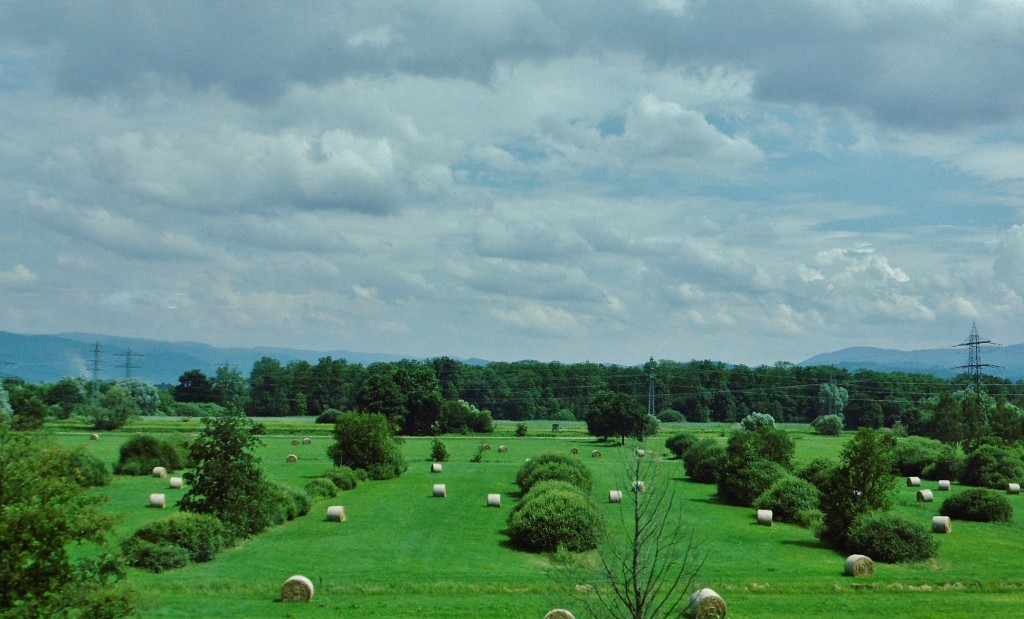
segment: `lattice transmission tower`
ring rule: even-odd
[[[649,373],[648,396],[648,415],[655,416],[655,371],[656,365],[652,355],[648,364]]]
[[[125,369],[125,379],[131,378],[131,371],[134,369],[138,369],[141,367],[132,363],[132,358],[138,358],[146,356],[140,353],[135,353],[129,348],[125,353],[118,353],[114,356],[125,357],[125,363],[117,366],[117,367]]]
[[[974,388],[976,393],[982,393],[982,368],[990,367],[993,368],[1001,367],[992,364],[982,363],[981,356],[981,345],[999,345],[989,340],[982,340],[977,332],[976,322],[973,322],[971,332],[969,336],[968,341],[954,346],[955,347],[968,347],[968,362],[966,365],[958,366],[958,369],[965,369]]]

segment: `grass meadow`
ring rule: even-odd
[[[517,497],[515,474],[524,459],[542,452],[578,450],[595,475],[594,498],[611,521],[626,504],[608,504],[608,489],[623,489],[623,451],[635,448],[594,442],[578,425],[562,423],[556,434],[548,422],[532,422],[526,437],[513,437],[514,424],[500,423],[495,435],[480,437],[444,436],[451,457],[439,474],[430,473],[429,438],[409,438],[404,445],[410,469],[397,480],[364,482],[354,490],[315,503],[310,513],[226,550],[213,561],[157,574],[131,569],[129,582],[138,599],[142,617],[223,617],[480,618],[541,617],[555,606],[586,616],[567,590],[554,582],[550,555],[521,552],[506,543],[505,520]],[[876,575],[856,580],[842,575],[845,556],[819,544],[811,530],[792,525],[756,526],[754,510],[719,504],[714,486],[687,482],[681,463],[666,456],[660,464],[681,500],[678,504],[708,556],[699,580],[727,600],[730,618],[871,617],[1024,617],[1024,496],[1011,496],[1017,515],[1012,525],[956,522],[950,535],[942,535],[937,560],[913,564],[876,564]],[[269,432],[259,453],[269,478],[299,489],[331,465],[326,453],[330,427],[291,421],[266,424]],[[111,497],[106,508],[121,517],[112,542],[122,540],[145,522],[172,514],[179,490],[168,490],[166,480],[149,477],[116,477],[110,486],[97,491]],[[137,430],[198,430],[199,423],[162,420],[90,441],[88,430],[58,429],[57,439],[68,446],[85,445],[108,463],[114,463],[120,443]],[[798,460],[837,455],[846,438],[816,436],[802,426],[793,428]],[[895,510],[927,525],[948,494],[936,492],[935,503],[916,503],[916,491],[895,480]],[[280,586],[294,573],[310,577],[317,591],[311,604],[279,603]],[[345,505],[348,521],[341,524],[324,519],[328,505]],[[147,507],[150,492],[167,492],[169,507],[161,511]],[[663,441],[674,429],[668,428],[645,445],[648,453],[664,453]],[[478,462],[470,462],[482,441],[494,445]],[[446,483],[448,498],[432,498],[432,484]],[[500,509],[485,505],[489,492],[503,495]],[[702,432],[725,439],[726,427],[702,427]],[[295,436],[311,436],[312,445],[291,445]],[[589,457],[593,448],[603,451],[600,460]],[[289,453],[299,456],[296,463],[285,462]],[[507,454],[496,450],[501,443],[508,446]]]

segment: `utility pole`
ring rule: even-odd
[[[1000,367],[995,365],[981,362],[981,345],[986,344],[998,345],[989,340],[982,340],[979,336],[975,322],[974,322],[967,342],[956,345],[953,347],[968,347],[968,362],[966,365],[958,366],[958,369],[966,369],[976,393],[982,394],[982,377],[981,368],[986,367]]]
[[[125,368],[125,379],[131,378],[131,373],[132,369],[138,369],[140,366],[132,364],[132,359],[135,358],[144,357],[144,354],[137,353],[133,353],[130,348],[124,353],[118,353],[114,356],[126,357],[125,363],[117,366]]]

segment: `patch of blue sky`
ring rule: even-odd
[[[31,85],[32,81],[32,67],[30,62],[22,58],[10,55],[0,56],[0,91],[13,91],[22,89]]]

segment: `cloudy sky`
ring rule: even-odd
[[[0,329],[22,333],[89,332],[226,345],[267,345],[435,356],[640,363],[647,359],[710,359],[758,365],[859,345],[915,350],[962,343],[976,320],[982,336],[1006,344],[1024,341],[1024,9],[1019,1],[785,1],[671,0],[368,2],[48,2],[4,0],[0,16]]]

